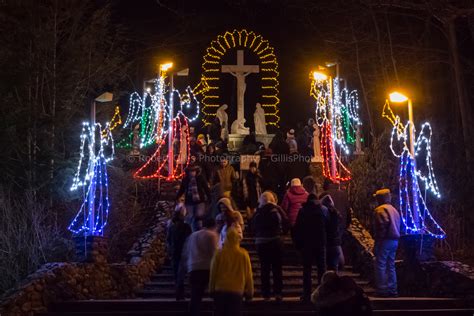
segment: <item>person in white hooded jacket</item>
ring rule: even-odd
[[[225,197],[218,200],[217,206],[220,212],[216,218],[217,228],[220,235],[219,244],[219,248],[221,248],[225,240],[226,235],[229,227],[233,227],[236,231],[242,240],[243,239],[244,221],[242,216],[239,211],[234,210],[231,200]]]

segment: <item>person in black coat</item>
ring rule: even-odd
[[[327,264],[328,270],[333,270],[337,272],[340,267],[341,269],[344,265],[344,257],[342,249],[342,237],[344,229],[342,225],[342,218],[340,214],[336,208],[335,209],[334,203],[330,195],[326,195],[322,197],[321,202],[328,210],[327,244]]]
[[[254,232],[257,251],[260,262],[261,268],[262,296],[266,301],[270,299],[270,270],[273,274],[273,291],[276,301],[282,301],[282,245],[280,240],[282,221],[279,208],[276,204],[273,192],[268,191],[264,191],[260,197],[259,206],[252,219],[252,228]]]
[[[221,140],[221,129],[222,129],[219,118],[215,117],[214,121],[208,126],[208,135],[211,142],[211,143],[215,143],[214,144]]]
[[[341,216],[341,224],[344,230],[350,226],[351,222],[351,209],[347,192],[346,190],[341,189],[339,184],[334,182],[331,179],[327,178],[324,181],[323,188],[324,192],[321,193],[319,197],[321,198],[326,195],[330,195],[334,203],[335,208],[337,209]]]
[[[303,295],[301,299],[309,303],[312,290],[312,279],[311,275],[313,263],[316,263],[318,271],[318,282],[321,283],[321,279],[326,270],[326,246],[327,242],[326,233],[327,223],[328,225],[327,215],[328,211],[326,207],[322,205],[315,194],[310,194],[298,214],[295,225],[293,228],[293,238],[296,248],[301,251],[303,264]]]
[[[215,144],[212,143],[207,146],[205,155],[203,156],[202,157],[200,165],[202,166],[202,173],[206,179],[208,183],[212,186],[214,184],[212,182],[215,177],[215,174],[218,167],[218,157],[216,153]]]
[[[192,165],[186,170],[186,174],[182,181],[180,188],[177,193],[177,199],[184,195],[184,200],[187,212],[185,220],[192,228],[194,232],[201,228],[201,221],[209,214],[206,214],[206,201],[210,201],[211,195],[208,184],[205,179],[200,173],[200,168],[196,165]]]
[[[251,219],[258,205],[258,201],[260,196],[262,192],[263,180],[257,168],[257,163],[253,160],[249,165],[249,170],[246,175],[242,182],[243,186],[243,192],[245,205],[247,209],[247,218]]]
[[[182,250],[186,240],[191,233],[191,228],[188,224],[184,222],[184,218],[186,210],[182,204],[178,204],[175,210],[168,226],[166,241],[168,251],[172,265],[176,289],[176,299],[180,300],[184,299],[184,279],[182,273],[180,273],[180,266]]]
[[[261,158],[259,165],[259,170],[263,180],[263,184],[262,191],[268,190],[274,192],[277,196],[280,201],[282,199],[286,191],[287,172],[285,167],[286,163],[280,160],[281,156],[277,155],[274,155],[271,149],[267,148],[265,152]]]

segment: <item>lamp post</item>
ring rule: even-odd
[[[169,115],[168,120],[169,118],[168,139],[168,177],[171,178],[171,174],[173,169],[173,155],[174,157],[173,148],[173,142],[172,144],[173,136],[172,138],[173,130],[173,115],[174,111],[173,96],[174,85],[173,80],[173,75],[171,72],[170,77],[170,81],[169,104]],[[165,76],[167,71],[173,67],[173,63],[169,62],[170,63],[160,64],[160,76]]]
[[[96,184],[93,177],[90,184],[88,201],[89,215],[88,221],[89,233],[91,235],[95,235],[95,199],[94,201],[95,193],[95,188]],[[91,106],[91,127],[94,132],[92,136],[93,138],[89,146],[95,146],[95,139],[96,135],[95,131],[96,117],[96,102],[104,103],[107,102],[111,102],[113,98],[113,93],[105,92],[93,100]],[[95,168],[95,148],[93,148],[90,151],[91,158],[90,156],[88,160],[92,162],[89,167],[92,170],[89,170],[89,174],[93,173]],[[98,137],[101,137],[100,133]]]
[[[170,82],[169,105],[169,119],[168,150],[168,179],[173,181],[172,174],[174,167],[174,161],[173,138],[173,130],[174,108],[174,75],[181,76],[188,76],[189,68],[184,69],[176,72],[169,72]],[[165,76],[169,69],[173,68],[173,63],[169,62],[170,63],[160,64],[160,76]]]
[[[408,97],[401,93],[396,91],[389,94],[389,98],[390,102],[397,103],[403,103],[407,102],[408,108],[409,133],[409,150],[412,160],[413,167],[416,171],[415,147],[414,124],[413,111],[413,107],[412,100]],[[418,193],[415,187],[412,187],[412,199],[414,203],[418,203]],[[416,226],[419,227],[420,219],[418,212],[414,211],[413,214],[413,220]],[[412,175],[415,177],[417,175]]]

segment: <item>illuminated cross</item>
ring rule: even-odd
[[[259,65],[244,65],[244,50],[237,50],[237,65],[222,65],[221,70],[222,73],[229,73],[237,78],[237,120],[240,121],[244,118],[244,97],[246,88],[245,77],[252,73],[259,73]]]

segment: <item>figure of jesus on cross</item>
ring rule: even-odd
[[[242,122],[244,118],[244,97],[246,88],[245,77],[252,73],[259,73],[259,65],[244,65],[244,50],[237,50],[237,65],[222,65],[221,70],[222,73],[229,73],[237,78],[237,121]]]

